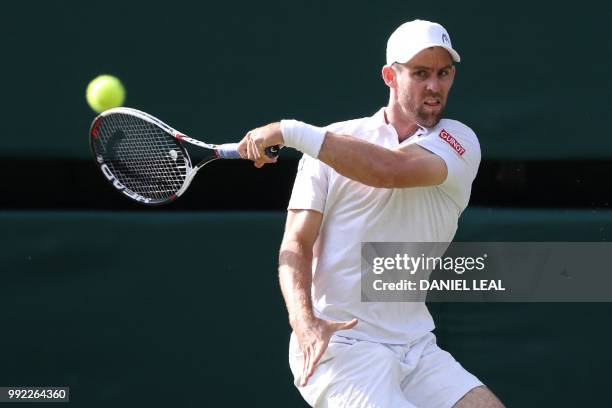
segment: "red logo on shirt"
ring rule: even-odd
[[[447,130],[442,129],[439,135],[439,137],[446,141],[458,154],[462,156],[465,152],[465,150],[459,142],[450,134],[446,131]]]

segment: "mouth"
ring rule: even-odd
[[[435,109],[441,107],[441,102],[440,98],[429,97],[424,100],[424,105]]]

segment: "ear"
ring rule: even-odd
[[[381,72],[383,80],[387,86],[391,88],[396,86],[395,79],[395,72],[391,66],[385,65],[383,67]]]

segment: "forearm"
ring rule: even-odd
[[[281,144],[294,148],[327,164],[341,175],[369,186],[380,188],[406,188],[441,185],[446,179],[448,170],[445,161],[440,157],[415,143],[396,149],[389,149],[354,137],[338,134],[294,120],[284,120],[249,132],[240,143],[239,149],[241,156],[255,161],[258,167],[274,161],[265,155],[265,148]],[[256,145],[248,150],[249,143]],[[257,154],[252,153],[255,149]]]
[[[323,128],[319,128],[297,121],[282,121],[282,127],[283,137],[288,146],[293,147],[327,164],[341,175],[369,186],[379,188],[404,188],[440,185],[447,177],[447,168],[444,160],[427,150],[422,148],[417,144],[410,144],[397,149],[390,149],[358,138],[327,131]]]
[[[392,187],[393,175],[397,174],[402,163],[398,152],[353,137],[327,132],[319,154],[318,159],[327,164],[341,175],[364,184],[374,187]]]
[[[307,321],[314,318],[311,297],[312,271],[312,248],[307,248],[298,241],[293,240],[282,243],[279,258],[279,281],[288,312],[291,326],[294,327],[295,323],[301,321]]]
[[[376,145],[354,137],[334,133],[319,127],[295,120],[283,120],[278,127],[283,144],[296,149],[327,164],[343,176],[373,187],[392,187],[394,174],[401,172],[405,162],[405,157],[400,152]]]

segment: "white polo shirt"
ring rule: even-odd
[[[315,314],[324,319],[346,321],[356,317],[360,322],[352,330],[339,332],[344,336],[383,343],[400,344],[409,343],[434,329],[434,323],[424,303],[410,302],[361,302],[360,270],[361,254],[361,242],[451,242],[455,234],[459,216],[468,204],[472,183],[477,173],[481,157],[479,144],[475,134],[470,128],[455,120],[442,119],[434,128],[418,128],[416,133],[402,142],[401,146],[415,143],[441,157],[447,165],[448,176],[440,186],[390,189],[370,187],[341,175],[324,163],[305,155],[300,161],[288,209],[309,209],[323,213],[322,225],[313,250],[312,300]],[[383,107],[373,116],[329,125],[326,129],[332,132],[348,135],[391,149],[400,147],[396,128],[386,123]]]

